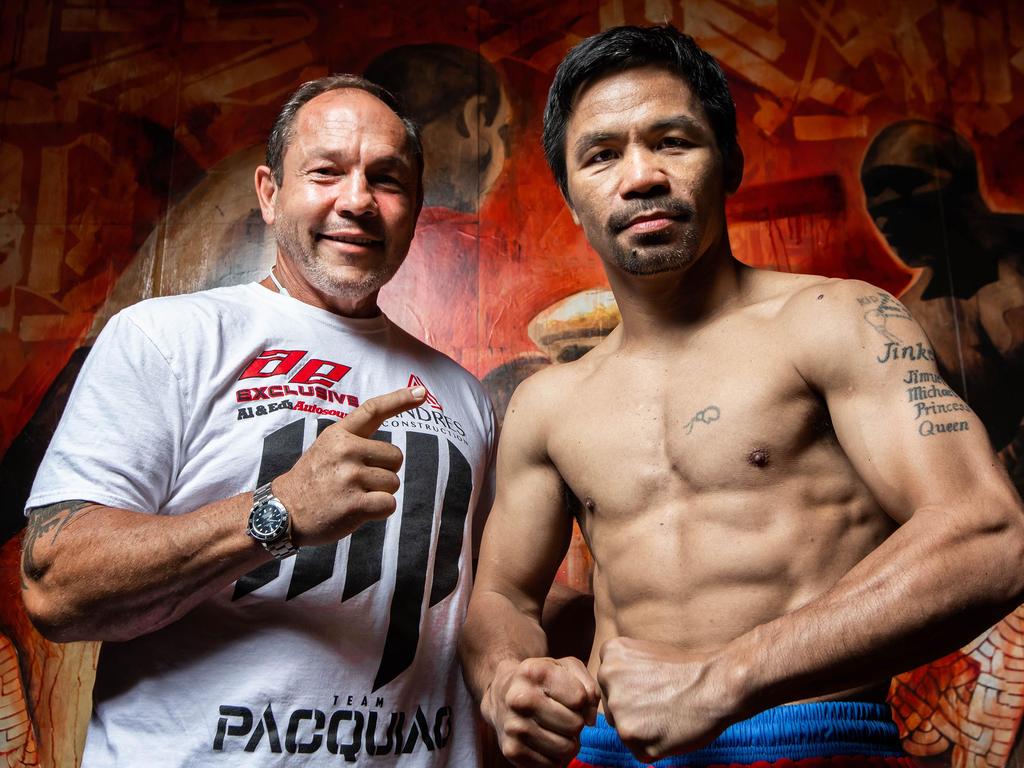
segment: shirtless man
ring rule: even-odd
[[[558,69],[545,112],[544,148],[572,214],[603,261],[623,322],[605,341],[578,361],[546,369],[521,385],[509,406],[499,453],[497,498],[486,532],[461,650],[464,669],[507,758],[524,766],[627,765],[683,753],[694,765],[852,756],[908,765],[884,702],[888,677],[959,646],[1024,600],[1024,513],[978,419],[939,377],[927,338],[898,301],[866,283],[754,270],[731,255],[723,204],[743,175],[734,108],[721,68],[686,36],[669,28],[614,28],[577,45]],[[550,658],[537,618],[568,541],[575,515],[593,554],[596,632],[589,662]]]

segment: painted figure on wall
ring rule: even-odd
[[[1024,253],[1024,215],[995,212],[988,207],[980,192],[977,159],[969,142],[955,131],[939,124],[922,121],[903,121],[884,128],[869,146],[860,171],[869,213],[895,254],[907,267],[919,271],[901,298],[926,329],[936,349],[939,365],[947,381],[966,399],[983,420],[996,450],[1007,449],[1019,437],[1024,409]],[[1018,489],[1023,489],[1018,457],[1004,453],[1011,474],[1017,469]]]
[[[408,261],[380,301],[390,316],[482,377],[499,408],[524,376],[578,353],[614,322],[598,298],[606,284],[548,180],[539,146],[540,111],[555,64],[576,41],[610,25],[673,22],[723,61],[741,108],[740,132],[747,151],[747,180],[729,208],[730,230],[739,249],[775,269],[867,279],[900,296],[911,279],[903,253],[889,249],[863,206],[859,169],[872,138],[909,115],[955,125],[974,153],[985,199],[977,209],[1020,210],[1024,200],[1020,136],[1024,135],[1024,15],[1012,0],[917,0],[913,3],[695,0],[570,0],[554,4],[413,0],[362,7],[316,0],[278,0],[248,8],[216,0],[112,10],[99,0],[11,1],[0,12],[4,110],[0,111],[0,416],[3,425],[0,482],[8,498],[24,496],[86,348],[112,312],[145,297],[249,281],[269,267],[266,233],[253,201],[236,198],[261,160],[258,146],[278,100],[299,83],[333,71],[374,72],[425,105],[427,163],[459,181],[426,179],[426,206]],[[1007,621],[964,651],[897,683],[894,703],[905,708],[908,739],[941,766],[1006,766],[1019,725],[1023,626]],[[40,765],[70,765],[81,738],[96,649],[38,644],[13,601],[0,599],[0,630],[9,636],[36,724],[36,758]],[[7,594],[18,594],[15,571],[21,515],[0,519]],[[968,392],[989,427],[1011,436],[1001,455],[1013,467],[1018,402],[989,416]],[[579,540],[559,578],[586,587],[590,564]],[[944,296],[930,303],[947,307],[943,326],[953,335],[952,301],[977,304],[997,284],[987,283],[971,297]],[[983,345],[977,355],[986,377],[1002,353]],[[0,766],[27,744],[0,739]],[[583,335],[570,345],[552,340],[571,324]],[[989,230],[1011,233],[1017,224],[997,213]],[[447,104],[429,104],[440,90],[453,93]],[[961,321],[975,310],[957,305]],[[933,220],[923,237],[942,229]]]
[[[869,145],[860,171],[869,215],[900,261],[918,273],[900,298],[929,335],[943,379],[966,400],[981,419],[1019,491],[1024,490],[1024,464],[1021,459],[1024,376],[1024,215],[995,212],[989,208],[980,191],[978,162],[971,144],[956,131],[937,123],[916,120],[898,122],[884,128]],[[989,738],[1008,753],[1023,712],[1024,672],[1015,660],[1024,658],[1024,608],[1020,608],[961,651],[894,680],[892,702],[920,755],[939,754],[951,748],[957,766],[990,766],[981,738]],[[984,735],[972,723],[986,723]]]

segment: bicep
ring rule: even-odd
[[[546,595],[571,538],[572,522],[566,509],[564,487],[561,477],[545,451],[543,425],[533,408],[518,406],[515,397],[509,407],[498,449],[495,500],[483,534],[476,589],[501,593],[523,610],[539,615]]]
[[[925,333],[902,306],[886,294],[876,290],[859,296],[839,295],[838,301],[859,301],[832,333],[838,343],[822,346],[831,361],[819,368],[818,387],[824,396],[838,440],[857,473],[881,505],[897,522],[905,522],[916,510],[926,506],[949,506],[955,499],[980,499],[992,494],[1013,496],[1008,481],[990,446],[984,426],[972,410],[940,376],[933,351]]]

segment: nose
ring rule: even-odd
[[[340,180],[336,188],[337,192],[334,207],[338,215],[354,218],[377,215],[378,209],[376,201],[369,183],[365,175],[359,172],[353,171]]]
[[[664,194],[670,191],[670,183],[657,154],[645,147],[633,145],[627,149],[620,163],[621,173],[619,194],[626,199]]]

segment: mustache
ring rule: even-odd
[[[679,199],[668,196],[660,196],[633,200],[624,208],[611,214],[608,219],[608,226],[615,233],[625,230],[633,219],[643,214],[656,211],[664,212],[671,218],[692,218],[695,213],[693,206]]]

